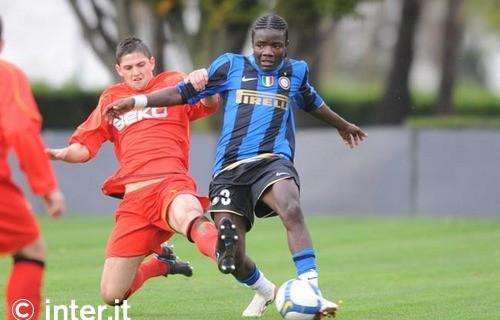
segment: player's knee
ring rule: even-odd
[[[19,252],[16,253],[16,255],[21,256],[25,258],[32,259],[40,261],[45,261],[45,260],[47,253],[47,246],[44,240],[40,237],[38,239],[22,248]]]
[[[202,205],[201,204],[198,198],[191,194],[178,194],[174,199],[170,205],[170,209],[177,211],[185,212],[186,211],[203,211]]]
[[[105,303],[108,305],[112,306],[116,305],[120,305],[125,298],[125,293],[121,292],[110,286],[104,285],[102,285],[100,294],[103,301]]]
[[[107,297],[102,296],[102,299],[104,303],[110,306],[118,306],[123,304],[124,298],[115,298],[111,296]]]
[[[203,210],[199,201],[197,198],[190,194],[181,194],[176,197],[173,202],[170,206],[168,210],[168,216],[167,214],[168,223],[173,229],[179,233],[183,234],[189,238],[190,237],[189,230],[193,222],[199,217],[203,215]]]
[[[304,223],[304,219],[300,205],[299,201],[297,200],[291,200],[286,203],[283,208],[283,212],[280,215],[282,219],[284,224],[287,226],[291,226]]]

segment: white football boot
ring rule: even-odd
[[[277,291],[277,287],[273,283],[273,289],[270,294],[271,295],[265,296],[261,295],[260,293],[256,293],[250,303],[247,307],[243,312],[241,317],[261,317],[267,309],[269,305],[273,303],[275,299]]]
[[[327,317],[335,317],[337,310],[338,312],[339,307],[337,304],[324,298],[320,295],[319,298],[321,303],[321,307],[320,311],[315,319],[321,319]]]

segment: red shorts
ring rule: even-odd
[[[115,225],[109,238],[106,250],[106,257],[129,257],[145,255],[161,252],[160,245],[172,237],[176,232],[168,225],[165,215],[166,209],[177,195],[187,193],[195,195],[200,201],[204,207],[208,204],[208,198],[196,195],[196,185],[191,177],[184,175],[171,175],[160,182],[126,193],[115,214]]]
[[[39,237],[40,231],[35,218],[31,211],[30,205],[24,197],[22,192],[12,181],[0,181],[0,254],[8,254],[15,253],[28,244],[34,241]]]

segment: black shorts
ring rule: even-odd
[[[271,208],[260,200],[261,197],[268,188],[278,181],[292,178],[300,188],[300,183],[297,171],[294,167],[292,162],[285,158],[277,156],[276,157],[264,158],[253,162],[243,163],[233,169],[224,171],[215,176],[210,184],[209,193],[211,204],[209,211],[212,216],[216,212],[230,212],[245,217],[248,223],[247,230],[250,230],[254,222],[254,216],[261,218],[278,215]]]

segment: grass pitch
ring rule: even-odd
[[[500,319],[500,219],[367,218],[348,218],[310,217],[308,222],[316,248],[320,270],[320,284],[325,297],[344,301],[337,320],[425,319],[430,320]],[[130,300],[129,318],[149,320],[158,319],[213,320],[237,319],[254,294],[228,276],[218,273],[215,265],[197,253],[194,247],[183,238],[178,236],[173,239],[177,255],[191,261],[195,268],[195,275],[190,279],[177,276],[151,279]],[[99,281],[102,268],[104,247],[113,222],[111,217],[95,217],[69,216],[58,221],[40,220],[44,235],[50,247],[45,284],[45,298],[49,298],[52,304],[69,304],[72,298],[79,304],[100,305]],[[258,220],[248,239],[248,253],[270,279],[279,284],[295,276],[287,246],[284,231],[277,219]],[[10,259],[0,259],[0,289],[3,300],[6,276],[10,267]],[[262,319],[281,319],[273,305]],[[5,305],[0,305],[0,317],[3,317]]]

